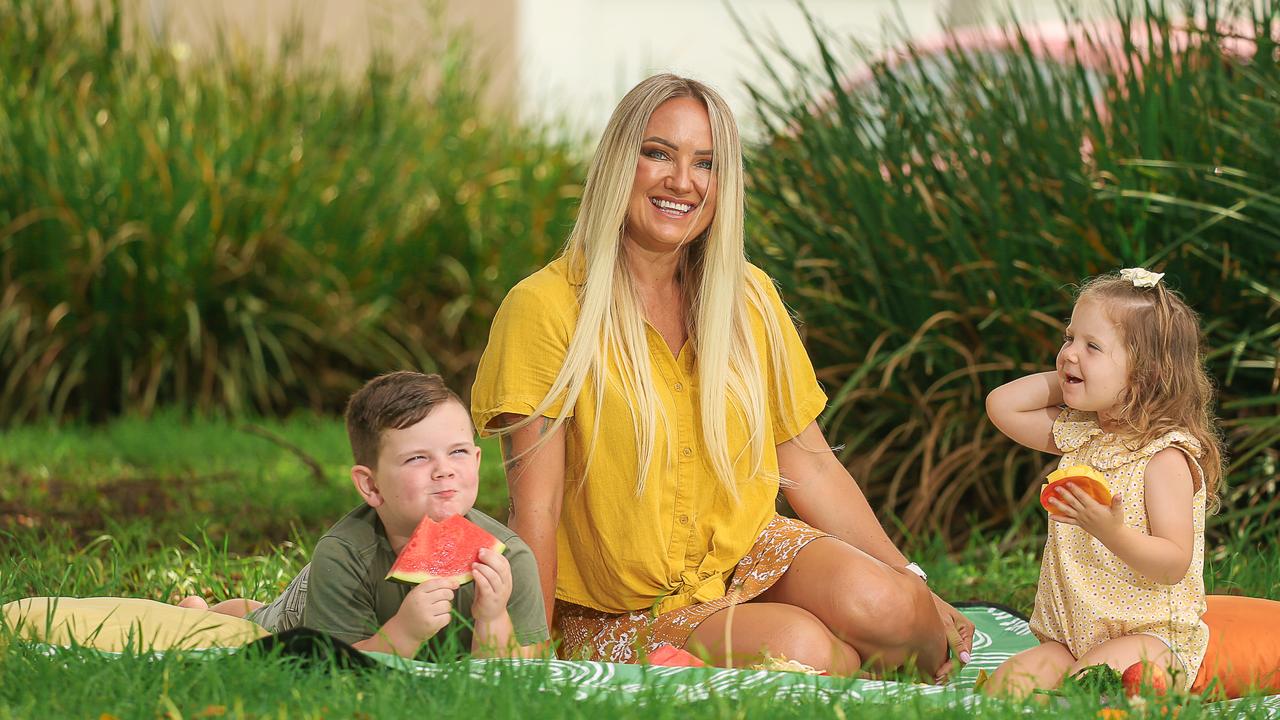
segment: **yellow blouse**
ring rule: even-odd
[[[631,400],[616,382],[606,382],[594,452],[584,473],[595,420],[597,389],[589,381],[572,409],[553,404],[544,415],[553,418],[566,414],[566,483],[557,540],[558,568],[556,595],[561,600],[614,614],[652,608],[661,613],[724,596],[728,577],[773,517],[778,489],[776,445],[796,436],[825,408],[826,400],[801,342],[768,276],[753,266],[749,270],[764,283],[785,336],[787,365],[781,380],[792,385],[794,408],[777,408],[777,384],[761,317],[751,319],[767,387],[759,389],[767,398],[771,422],[765,431],[764,479],[740,482],[737,503],[716,479],[701,436],[697,379],[690,345],[675,356],[653,326],[647,326],[649,355],[659,396],[675,436],[665,439],[660,425],[652,467],[643,494],[636,495],[637,478],[635,430],[629,420]],[[496,315],[471,394],[473,420],[482,431],[500,413],[530,414],[544,397],[561,368],[576,323],[581,276],[561,257],[522,281],[508,294]],[[731,411],[728,415],[730,448],[746,445],[746,430]],[[745,476],[750,469],[750,458],[742,457],[736,467]],[[677,453],[669,455],[667,441],[675,442]],[[610,367],[611,381],[618,370]]]

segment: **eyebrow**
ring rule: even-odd
[[[430,452],[430,448],[421,447],[406,450],[399,454],[398,457],[406,458],[411,456],[425,454]],[[446,446],[445,450],[451,450],[461,448],[476,447],[475,442],[459,442]]]
[[[652,136],[645,138],[644,142],[653,142],[664,145],[675,151],[679,151],[679,146],[663,138],[656,136]],[[709,149],[705,150],[699,150],[694,153],[694,155],[713,155],[712,150]]]
[[[1079,335],[1082,339],[1086,339],[1100,345],[1105,344],[1102,343],[1097,335],[1086,332],[1081,333],[1076,331],[1072,326],[1068,325],[1064,330],[1064,334],[1074,334]]]

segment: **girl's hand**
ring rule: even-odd
[[[492,621],[503,616],[506,612],[508,603],[512,590],[512,577],[509,563],[503,554],[484,548],[479,552],[479,561],[472,565],[473,578],[476,585],[476,591],[472,607],[472,616],[478,622]]]
[[[1122,499],[1120,494],[1113,495],[1111,505],[1103,505],[1095,500],[1083,490],[1071,484],[1058,488],[1055,498],[1049,500],[1057,510],[1057,514],[1051,514],[1050,519],[1059,522],[1080,527],[1105,543],[1124,527]]]

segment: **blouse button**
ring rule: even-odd
[[[684,388],[683,384],[679,382],[677,382],[674,386],[674,390],[678,392],[682,392]]]
[[[694,454],[690,447],[684,447],[681,452],[684,457],[690,457]]]
[[[679,515],[679,520],[680,524],[684,525],[688,523],[688,516],[684,514]]]

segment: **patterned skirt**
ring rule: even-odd
[[[724,597],[671,611],[655,617],[651,611],[643,610],[613,614],[558,600],[555,604],[555,629],[560,637],[560,657],[622,663],[638,662],[641,648],[647,653],[666,643],[683,649],[693,630],[711,615],[732,605],[748,602],[772,586],[786,571],[801,549],[811,541],[828,535],[798,520],[776,516],[762,532],[750,550],[735,567]]]

